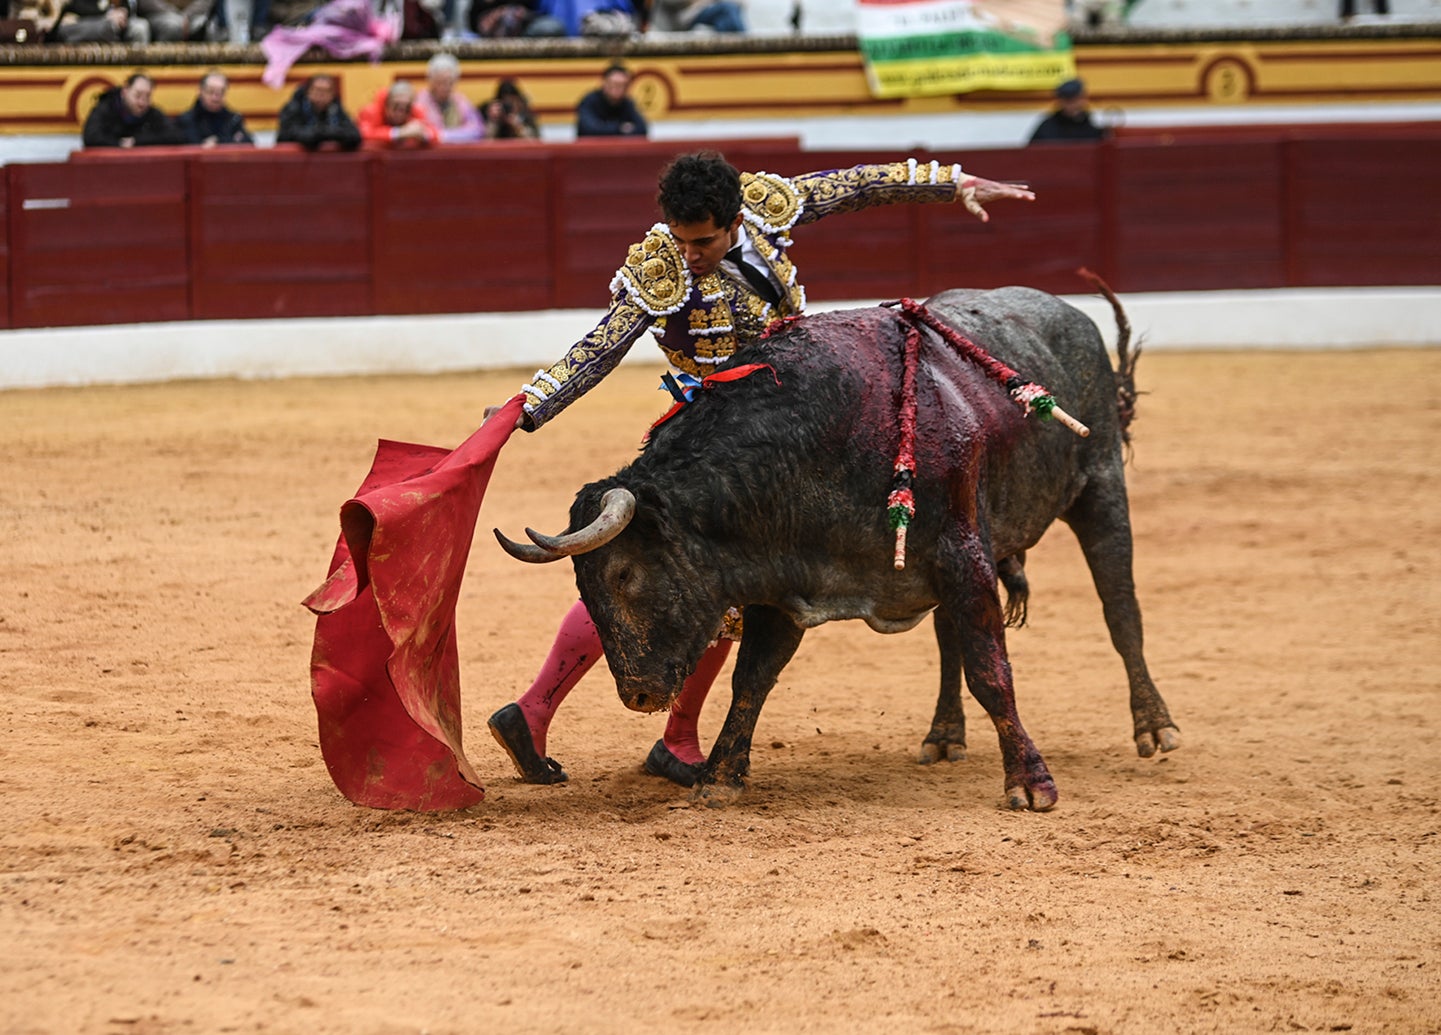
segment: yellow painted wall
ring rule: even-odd
[[[1441,101],[1441,38],[1418,38],[1077,46],[1077,63],[1096,105],[1135,109],[1171,106]],[[1045,92],[982,92],[945,97],[878,100],[869,95],[859,54],[853,48],[824,51],[664,55],[633,54],[624,58],[636,73],[634,93],[652,120],[720,118],[734,119],[1043,110],[1050,101]],[[217,64],[232,79],[231,103],[257,130],[273,129],[276,112],[306,75],[325,70],[341,77],[343,102],[353,112],[395,78],[423,79],[425,58],[378,64],[332,62],[295,65],[283,90],[272,90],[259,82],[263,66],[259,48],[207,47],[196,50],[195,63],[24,65],[26,47],[0,49],[0,134],[76,133],[100,91],[142,66],[156,79],[155,103],[173,115],[192,104],[197,80],[213,54],[240,58]],[[567,123],[578,97],[595,86],[607,57],[489,58],[467,54],[462,48],[462,90],[476,102],[489,96],[500,77],[515,77],[530,95],[543,122]]]

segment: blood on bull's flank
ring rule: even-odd
[[[737,353],[718,373],[750,365],[766,375],[721,379],[655,428],[635,462],[579,491],[565,536],[532,535],[534,547],[498,537],[512,555],[533,562],[573,556],[579,592],[595,622],[622,701],[641,711],[669,707],[732,605],[744,609],[744,633],[735,665],[731,708],[695,787],[695,799],[714,806],[733,801],[744,788],[754,728],[765,700],[808,629],[833,620],[860,619],[879,632],[903,632],[931,613],[940,655],[940,694],[920,761],[964,758],[965,728],[960,696],[961,676],[997,730],[1003,760],[1005,804],[1013,808],[1050,809],[1059,797],[1052,774],[1020,720],[1004,636],[1005,625],[1025,620],[1025,553],[1058,518],[1072,527],[1090,567],[1110,634],[1128,675],[1136,748],[1144,758],[1179,746],[1179,733],[1148,672],[1132,571],[1132,541],[1123,459],[1135,394],[1128,325],[1118,301],[1106,289],[1119,323],[1118,368],[1113,368],[1097,328],[1083,313],[1053,296],[1026,288],[945,291],[926,302],[924,323],[885,307],[846,310],[792,321]],[[1026,412],[1037,392],[1017,393],[956,341],[976,343],[984,359],[1045,389],[1090,432],[1084,436]],[[903,445],[905,400],[915,404],[904,567],[897,567],[896,526],[890,514]]]

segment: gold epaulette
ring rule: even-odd
[[[630,247],[625,263],[617,272],[611,283],[611,292],[623,292],[650,315],[660,317],[677,312],[684,304],[692,289],[691,275],[666,224],[656,223],[642,241]]]
[[[804,209],[803,200],[791,181],[778,175],[762,173],[741,173],[742,199],[748,222],[754,223],[767,233],[777,234],[787,231],[796,223]]]

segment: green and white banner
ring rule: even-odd
[[[872,94],[881,98],[963,93],[978,90],[1048,90],[1076,74],[1063,0],[858,0],[858,37]]]

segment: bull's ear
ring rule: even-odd
[[[507,538],[497,527],[493,532],[502,548],[513,558],[529,563],[548,563],[562,559],[567,555],[542,548],[536,545],[516,543]]]

